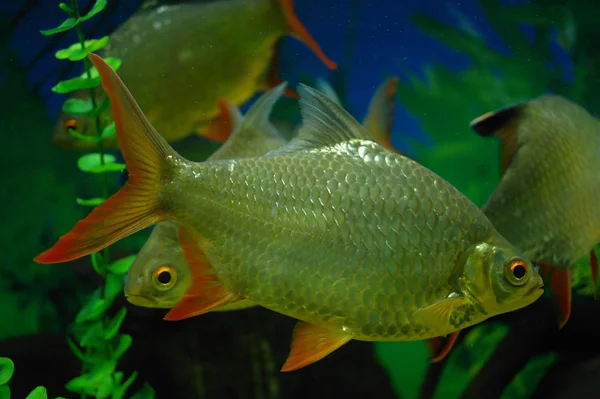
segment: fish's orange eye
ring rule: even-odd
[[[154,284],[158,289],[163,290],[169,289],[173,287],[177,280],[177,273],[175,269],[169,266],[160,266],[154,271],[153,276],[153,280]]]
[[[509,262],[506,268],[506,274],[508,279],[512,284],[519,285],[524,284],[527,280],[529,270],[530,266],[527,262],[521,259],[515,259]]]
[[[77,121],[74,119],[68,119],[64,124],[64,128],[68,130],[68,129],[72,129],[77,130]]]

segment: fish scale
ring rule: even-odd
[[[126,186],[92,212],[48,250],[36,257],[38,263],[62,262],[89,254],[155,223],[174,218],[182,224],[178,236],[193,275],[193,284],[180,303],[167,314],[166,319],[177,320],[205,313],[244,299],[301,321],[294,330],[291,352],[281,371],[296,370],[322,358],[353,339],[368,341],[402,341],[445,336],[498,314],[525,307],[542,295],[542,280],[532,264],[497,232],[485,215],[461,193],[429,169],[376,143],[358,122],[332,100],[304,85],[298,85],[303,123],[297,137],[288,144],[261,157],[193,163],[179,156],[150,124],[121,80],[99,56],[90,55],[110,99],[116,119],[117,136],[131,177]],[[445,229],[434,253],[434,234],[426,225],[428,207],[420,206],[424,199],[443,203],[435,217],[437,229]],[[334,180],[342,189],[330,194],[327,184]],[[372,211],[385,209],[389,213],[378,216]],[[357,178],[351,184],[345,181],[350,174]]]

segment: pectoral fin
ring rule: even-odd
[[[551,290],[557,298],[560,312],[559,321],[559,328],[562,328],[566,324],[570,317],[571,307],[571,269],[561,269],[546,265],[540,265],[540,268],[544,276],[549,277]]]
[[[213,269],[206,255],[199,246],[199,241],[194,233],[182,225],[179,230],[179,241],[189,265],[192,278],[192,284],[182,299],[164,318],[166,320],[179,320],[199,315],[221,308],[226,305],[239,301],[242,297],[227,290]]]
[[[445,337],[437,337],[427,340],[427,345],[430,352],[430,359],[432,363],[436,363],[444,359],[449,353],[453,347],[459,335],[460,331],[457,331],[452,333]]]
[[[315,362],[323,358],[337,349],[352,339],[352,335],[331,330],[304,322],[299,322],[295,327],[292,338],[291,351],[286,361],[281,370],[283,372],[293,371],[299,369]]]
[[[468,304],[464,297],[457,296],[444,299],[429,306],[419,309],[414,313],[414,317],[419,319],[425,324],[429,326],[447,326],[449,323],[450,316],[455,309],[463,305]]]

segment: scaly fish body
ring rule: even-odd
[[[503,165],[504,173],[500,182],[482,209],[499,232],[533,261],[547,267],[562,269],[559,274],[564,280],[557,294],[563,297],[563,324],[567,322],[570,305],[570,276],[566,271],[577,260],[588,254],[600,240],[600,126],[597,120],[579,105],[559,96],[547,95],[532,101],[488,114],[473,123],[474,128],[482,135],[496,135],[503,139]]]
[[[128,301],[138,306],[158,308],[172,308],[182,299],[192,283],[192,277],[189,271],[189,267],[177,238],[179,223],[175,221],[165,221],[157,225],[130,267],[125,292]],[[251,157],[264,155],[269,151],[280,147],[286,142],[269,121],[268,117],[274,103],[258,101],[251,109],[248,114],[251,121],[238,128],[223,146],[212,155],[209,160],[229,159]],[[369,121],[367,130],[381,143],[389,143],[391,113],[393,101],[393,90],[389,87],[395,85],[396,77],[384,82],[374,93],[365,121]],[[231,129],[241,124],[241,116],[233,104],[222,108],[222,113]],[[217,310],[237,310],[253,306],[250,301],[244,300],[226,306]]]
[[[299,90],[304,127],[289,144],[262,157],[194,163],[180,157],[153,129],[116,73],[100,57],[91,55],[112,103],[121,150],[131,172],[128,184],[79,223],[53,247],[35,259],[42,264],[65,261],[89,254],[137,231],[164,220],[175,219],[181,223],[179,239],[195,280],[183,299],[165,318],[175,320],[201,314],[244,299],[302,321],[296,328],[291,353],[282,371],[295,370],[322,358],[350,340],[380,341],[424,339],[449,334],[495,315],[524,307],[541,296],[542,279],[529,261],[504,239],[477,207],[442,178],[412,160],[383,148],[345,111],[328,98],[301,84]],[[283,84],[267,95],[276,96],[283,90]]]
[[[129,269],[127,281],[124,288],[127,300],[134,305],[155,308],[171,308],[181,301],[192,284],[192,275],[178,239],[179,221],[169,220],[157,224],[146,242]],[[214,160],[260,156],[280,147],[287,142],[269,122],[269,114],[277,97],[269,101],[258,100],[248,112],[246,121],[244,121],[238,109],[229,102],[222,101],[221,110],[225,122],[233,132],[229,138],[208,160]],[[255,306],[250,300],[243,300],[221,307],[219,311],[237,310]]]
[[[111,40],[101,53],[104,56],[118,57],[124,60],[118,72],[128,82],[140,105],[153,124],[169,142],[181,139],[195,132],[216,140],[225,141],[221,131],[207,130],[219,113],[217,98],[222,96],[238,107],[256,93],[272,85],[269,79],[269,67],[273,60],[276,42],[291,31],[308,44],[331,68],[336,66],[324,56],[318,46],[306,32],[294,15],[291,0],[225,0],[167,5],[138,11],[111,35]],[[96,135],[95,123],[87,117],[62,114],[55,129],[54,141],[63,147],[84,150],[95,148],[95,143],[74,139],[65,128],[70,127],[85,135]],[[115,136],[104,141],[105,148],[112,149],[119,147]],[[74,95],[78,98],[89,99],[89,89]],[[100,102],[106,94],[98,88],[97,98]],[[103,116],[112,120],[112,113],[108,108]]]

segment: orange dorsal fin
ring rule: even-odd
[[[444,359],[449,353],[453,347],[459,335],[460,331],[457,331],[450,334],[446,337],[437,337],[427,340],[427,345],[429,349],[431,362],[436,363]]]
[[[126,184],[116,193],[95,209],[85,218],[77,223],[70,232],[62,236],[53,247],[34,258],[37,263],[58,263],[73,260],[100,250],[125,237],[166,219],[168,211],[159,200],[162,188],[161,181],[168,179],[172,172],[173,164],[169,159],[181,159],[153,127],[143,113],[133,97],[114,70],[100,57],[90,53],[89,58],[99,73],[103,87],[110,99],[120,147],[127,166],[129,178]]]
[[[207,127],[200,132],[201,135],[211,140],[219,142],[225,142],[229,137],[233,131],[239,124],[243,118],[238,108],[226,99],[218,97],[219,116],[211,121]]]
[[[395,151],[391,144],[390,140],[393,123],[393,114],[395,103],[395,94],[397,89],[398,77],[391,77],[383,82],[376,90],[370,102],[367,113],[362,123],[365,128],[373,137],[376,141],[388,149]]]
[[[200,241],[204,240],[191,229],[182,225],[179,229],[178,237],[186,259],[189,265],[192,282],[183,299],[163,318],[166,320],[179,320],[203,314],[217,309],[242,299],[242,297],[228,291],[215,272],[205,253],[200,247]]]
[[[550,286],[551,290],[557,299],[559,308],[559,328],[563,328],[570,318],[571,308],[571,268],[564,269],[546,265],[540,265],[540,270],[544,276],[546,276],[550,281]]]
[[[330,330],[325,328],[304,322],[298,322],[293,333],[290,353],[286,361],[281,370],[283,372],[293,371],[302,368],[323,358],[337,349],[352,339],[351,335],[337,331]]]
[[[302,42],[313,51],[322,62],[330,69],[337,69],[337,64],[328,58],[315,40],[306,28],[298,18],[295,13],[293,0],[279,0],[282,9],[290,30],[291,35]]]
[[[489,112],[473,120],[470,124],[471,128],[482,137],[498,137],[501,141],[501,173],[504,173],[511,163],[515,154],[518,149],[518,127],[521,122],[523,114],[526,104],[518,104],[516,105],[507,107],[493,112]]]

